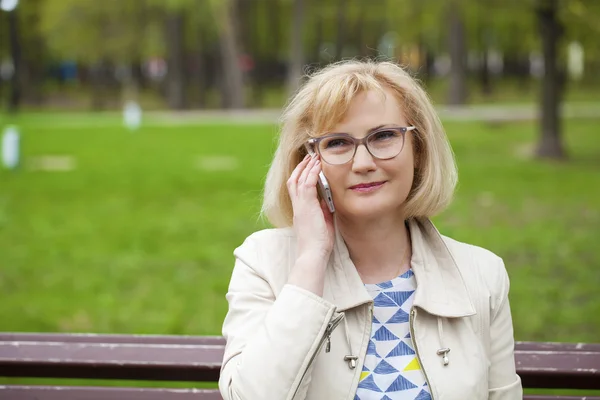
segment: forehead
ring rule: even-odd
[[[397,95],[390,89],[386,88],[375,88],[361,91],[341,102],[335,108],[335,112],[329,112],[325,109],[320,110],[324,117],[314,119],[316,123],[314,129],[315,136],[321,136],[329,133],[340,132],[349,133],[358,136],[362,136],[374,127],[382,125],[405,125],[405,120],[400,102]]]

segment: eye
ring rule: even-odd
[[[372,138],[372,140],[379,141],[383,141],[393,139],[399,136],[399,133],[395,131],[391,130],[384,130],[386,131],[381,131],[374,134]]]
[[[331,138],[331,139],[324,141],[323,145],[325,149],[333,149],[338,148],[336,149],[342,148],[348,146],[352,146],[352,142],[349,139],[345,138]]]

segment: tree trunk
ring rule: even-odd
[[[341,60],[343,55],[344,46],[346,42],[346,16],[347,0],[338,0],[337,19],[337,36],[335,52],[335,60]]]
[[[466,41],[463,17],[456,1],[448,2],[449,10],[449,33],[448,37],[451,62],[449,95],[448,99],[450,105],[461,105],[466,103],[467,95],[466,64]]]
[[[268,30],[269,34],[268,34],[270,46],[272,49],[272,55],[274,60],[279,60],[280,51],[281,45],[281,9],[280,0],[264,0],[264,3],[267,8],[269,24]]]
[[[544,63],[544,73],[542,83],[540,105],[541,109],[540,136],[536,153],[539,157],[559,159],[566,157],[561,138],[561,129],[559,111],[561,94],[564,77],[559,71],[557,64],[557,49],[559,40],[562,34],[562,27],[557,18],[557,0],[539,0],[536,11],[542,43]]]
[[[480,74],[479,74],[482,93],[486,96],[490,96],[492,93],[491,79],[489,69],[489,64],[488,49],[486,45],[484,45],[482,51],[482,63],[480,67]]]
[[[11,78],[10,89],[8,103],[8,111],[12,113],[18,111],[21,101],[22,95],[22,91],[20,78],[21,76],[22,58],[21,39],[20,41],[17,10],[16,9],[8,13],[9,36],[11,56],[13,64],[14,70],[13,74]]]
[[[186,108],[187,103],[186,98],[186,94],[184,46],[184,34],[183,30],[184,24],[184,16],[182,11],[169,11],[166,17],[166,26],[167,64],[167,103],[169,108],[180,110]]]
[[[294,93],[298,88],[300,86],[303,74],[304,59],[303,44],[304,7],[304,0],[294,0],[292,14],[292,27],[291,32],[290,55],[288,67],[288,75],[287,79],[288,95]]]
[[[240,53],[239,44],[237,38],[237,28],[235,0],[229,0],[217,5],[220,25],[220,33],[219,37],[222,62],[222,106],[225,108],[231,108],[235,109],[244,108],[245,104],[245,95],[243,73],[240,67]]]
[[[367,12],[367,8],[369,5],[366,1],[358,0],[359,13],[359,17],[354,28],[357,36],[358,50],[358,55],[361,59],[366,57],[368,53],[365,35],[365,26],[367,23],[366,18]]]
[[[317,19],[316,23],[316,27],[314,28],[316,32],[315,37],[316,35],[315,44],[313,50],[313,59],[312,61],[316,63],[321,64],[321,47],[323,40],[323,23],[324,25],[322,13],[317,11],[316,19]],[[318,3],[318,7],[322,7],[320,3]]]
[[[103,59],[90,66],[90,74],[92,102],[91,103],[92,110],[97,111],[104,109],[106,104],[106,93],[108,85],[108,66],[106,61]]]

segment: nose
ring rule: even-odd
[[[373,156],[369,152],[363,143],[357,147],[356,152],[354,158],[352,162],[352,168],[353,172],[359,173],[363,173],[373,171],[376,167],[375,161]]]

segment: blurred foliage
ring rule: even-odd
[[[175,12],[185,13],[186,47],[192,50],[197,44],[198,31],[214,42],[219,32],[215,17],[228,0],[104,0],[21,0],[18,10],[25,43],[35,36],[42,37],[53,57],[89,62],[97,61],[103,57],[120,61],[134,61],[141,56],[165,56],[167,44],[163,28],[165,15]],[[318,20],[322,21],[322,38],[334,41],[339,29],[339,13],[343,11],[348,44],[359,43],[355,35],[361,32],[367,39],[362,42],[373,44],[378,41],[372,36],[390,31],[395,32],[400,42],[410,44],[422,38],[434,52],[444,51],[445,23],[448,7],[459,7],[466,23],[469,48],[479,48],[484,39],[489,46],[505,52],[536,50],[539,46],[533,9],[541,0],[327,0],[314,1],[302,0],[306,2],[307,16],[305,46],[307,52],[316,46],[315,26]],[[292,0],[234,0],[237,6],[249,12],[240,15],[242,24],[251,25],[252,35],[240,39],[252,48],[270,48],[278,57],[286,58],[292,6]],[[559,0],[560,17],[565,27],[565,39],[581,41],[588,57],[597,58],[600,54],[595,38],[600,32],[600,2],[593,0]],[[0,43],[0,56],[8,55],[8,41],[3,39]],[[6,13],[0,11],[0,30],[6,27]],[[273,8],[277,11],[277,22],[270,14]],[[356,29],[359,22],[365,26],[361,29]]]

